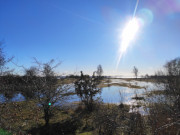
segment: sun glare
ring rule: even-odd
[[[124,29],[122,33],[121,40],[122,41],[121,44],[121,53],[126,51],[128,47],[129,46],[131,41],[133,41],[139,29],[139,23],[137,19],[135,18],[134,18],[128,22]]]
[[[119,63],[122,57],[125,53],[127,50],[127,49],[131,43],[135,38],[137,34],[137,31],[138,33],[140,27],[140,23],[138,19],[136,18],[134,18],[130,20],[125,26],[122,32],[120,46],[119,53],[119,57],[117,63],[117,69],[119,64]]]

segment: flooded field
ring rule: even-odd
[[[132,98],[136,96],[144,97],[146,92],[148,92],[156,89],[156,88],[155,84],[151,82],[135,81],[128,81],[121,79],[110,79],[110,83],[109,81],[110,86],[108,88],[107,86],[103,87],[102,86],[102,90],[100,94],[96,95],[96,97],[100,97],[104,103],[113,103],[118,104],[124,102],[122,103],[128,104],[132,104],[136,101],[133,99]],[[0,94],[0,101],[1,103],[6,101],[13,102],[24,101],[25,99],[25,98],[21,93],[17,93],[13,95],[12,98],[8,99],[2,94]],[[80,101],[80,100],[77,95],[71,95],[67,101],[65,102],[67,103],[76,102]],[[132,86],[139,86],[136,88],[130,86]],[[107,84],[105,81],[104,84]],[[123,84],[123,86],[120,85]]]

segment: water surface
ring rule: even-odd
[[[132,104],[136,101],[131,98],[137,96],[135,95],[141,96],[145,96],[144,93],[155,89],[155,85],[154,84],[150,82],[134,81],[128,81],[120,79],[111,79],[111,83],[128,83],[132,85],[135,85],[143,87],[140,89],[126,87],[118,86],[114,86],[106,87],[102,88],[101,94],[96,95],[96,97],[101,97],[102,101],[105,103],[115,103],[117,104],[122,102],[128,104]],[[16,102],[25,101],[25,97],[20,93],[16,93],[18,94],[14,94],[13,98],[8,101],[12,102]],[[79,97],[77,95],[73,95],[67,99],[65,103],[76,102],[80,101]],[[0,94],[0,101],[1,103],[7,101],[7,100],[3,94]],[[74,91],[74,89],[75,88],[71,87],[71,90]]]

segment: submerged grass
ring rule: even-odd
[[[165,94],[163,90],[155,90],[151,91],[147,93],[143,94],[149,97],[158,95],[162,95]]]
[[[119,78],[126,81],[139,81],[146,82],[150,82],[154,83],[158,81],[157,80],[153,78]]]
[[[146,87],[142,87],[137,85],[133,85],[129,83],[112,83],[108,84],[106,83],[102,83],[98,86],[102,88],[104,87],[117,86],[125,87],[137,89],[143,89]]]

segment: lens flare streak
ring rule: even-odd
[[[121,50],[123,52],[125,52],[130,43],[135,37],[135,36],[139,29],[139,25],[137,20],[138,19],[134,18],[133,19],[129,21],[129,22],[124,29],[122,33],[122,37]]]
[[[138,19],[135,16],[136,12],[139,2],[139,0],[137,0],[133,15],[132,19],[129,21],[125,27],[122,32],[121,39],[119,54],[119,57],[117,63],[117,67],[115,68],[118,68],[119,64],[120,61],[122,57],[126,51],[130,44],[135,38],[138,31],[140,27],[140,23]]]
[[[126,51],[130,44],[135,38],[138,31],[140,27],[140,26],[139,22],[137,18],[134,18],[130,20],[127,24],[122,32],[121,39],[121,44],[119,52],[120,54],[118,61],[117,66],[118,67],[120,60],[121,59],[123,55]]]

